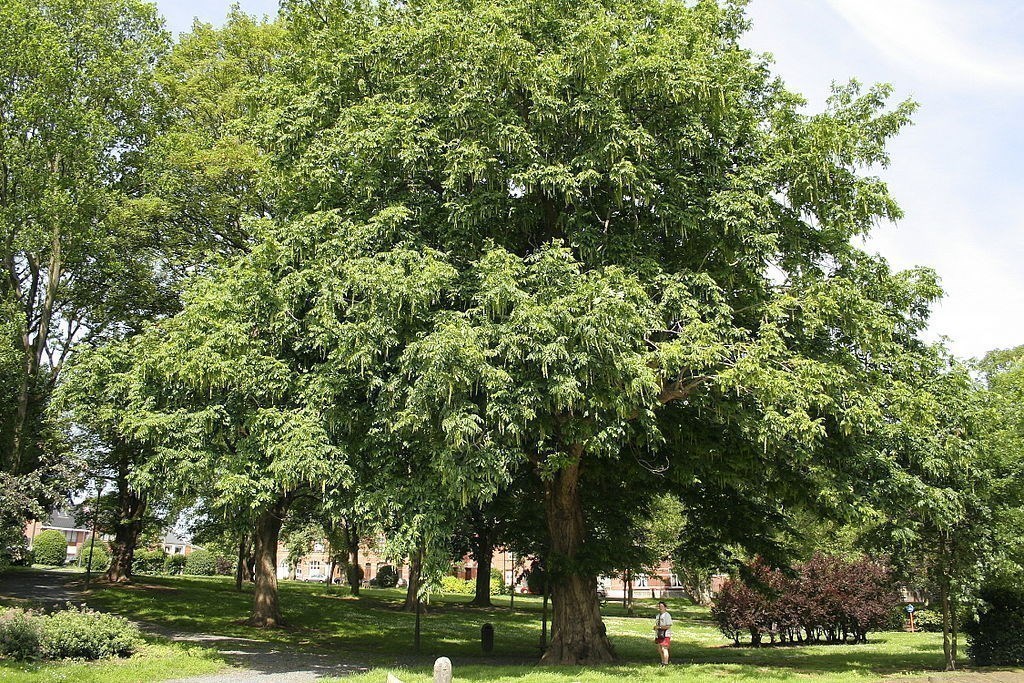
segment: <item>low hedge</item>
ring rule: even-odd
[[[185,556],[185,560],[182,573],[187,575],[208,576],[214,575],[216,571],[216,562],[214,556],[210,551],[203,549],[197,549]]]
[[[0,653],[3,657],[20,661],[68,659],[95,660],[118,656],[126,657],[135,653],[143,643],[137,627],[122,617],[97,612],[84,607],[79,608],[69,604],[67,609],[46,616],[14,608],[0,613]]]

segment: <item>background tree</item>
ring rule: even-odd
[[[45,407],[74,343],[114,336],[167,304],[168,291],[152,268],[159,239],[146,228],[151,209],[138,173],[141,155],[157,128],[162,111],[152,67],[169,43],[153,6],[136,0],[107,0],[87,4],[57,0],[42,2],[15,0],[0,8],[0,95],[0,300],[3,314],[0,386],[10,399],[0,402],[0,471],[16,478],[38,469],[42,476],[21,478],[15,487],[23,491],[58,480],[46,472],[56,466],[44,420]],[[46,495],[46,490],[35,489],[33,495]]]

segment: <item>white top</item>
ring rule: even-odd
[[[667,612],[657,614],[656,619],[656,624],[659,629],[665,629],[665,637],[671,637],[672,633],[671,634],[672,619],[669,613]]]

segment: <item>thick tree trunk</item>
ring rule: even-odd
[[[488,607],[492,606],[490,591],[490,578],[493,550],[491,537],[485,530],[479,529],[474,544],[473,552],[477,565],[477,573],[475,587],[475,597],[469,604],[482,607]]]
[[[118,517],[114,531],[114,539],[111,545],[111,562],[107,572],[107,580],[113,583],[128,583],[132,577],[132,565],[136,548],[144,526],[144,518],[147,507],[147,496],[128,488],[126,469],[125,476],[117,478],[121,488],[119,495],[120,503]]]
[[[545,488],[545,509],[551,545],[546,569],[553,601],[553,611],[551,641],[542,659],[544,664],[573,665],[611,662],[615,659],[614,650],[606,635],[605,627],[601,619],[595,576],[582,574],[576,566],[585,541],[585,531],[582,501],[579,488],[582,447],[575,445],[570,450],[573,459],[571,464],[558,471]]]
[[[348,521],[346,527],[346,538],[348,546],[348,553],[349,567],[347,573],[347,578],[352,596],[358,596],[360,592],[360,577],[359,538],[358,530],[354,522]]]
[[[257,518],[255,533],[255,547],[256,565],[254,598],[253,607],[249,624],[260,627],[276,627],[282,625],[278,596],[278,585],[276,573],[277,565],[277,550],[281,526],[290,500],[284,497],[279,499],[272,507]]]
[[[421,544],[417,549],[410,561],[410,565],[409,578],[406,597],[403,607],[404,611],[415,611],[417,606],[422,572],[423,557],[425,550]]]

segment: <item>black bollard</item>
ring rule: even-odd
[[[481,628],[481,645],[484,653],[491,653],[494,648],[494,629],[493,625],[489,623],[484,623]]]

